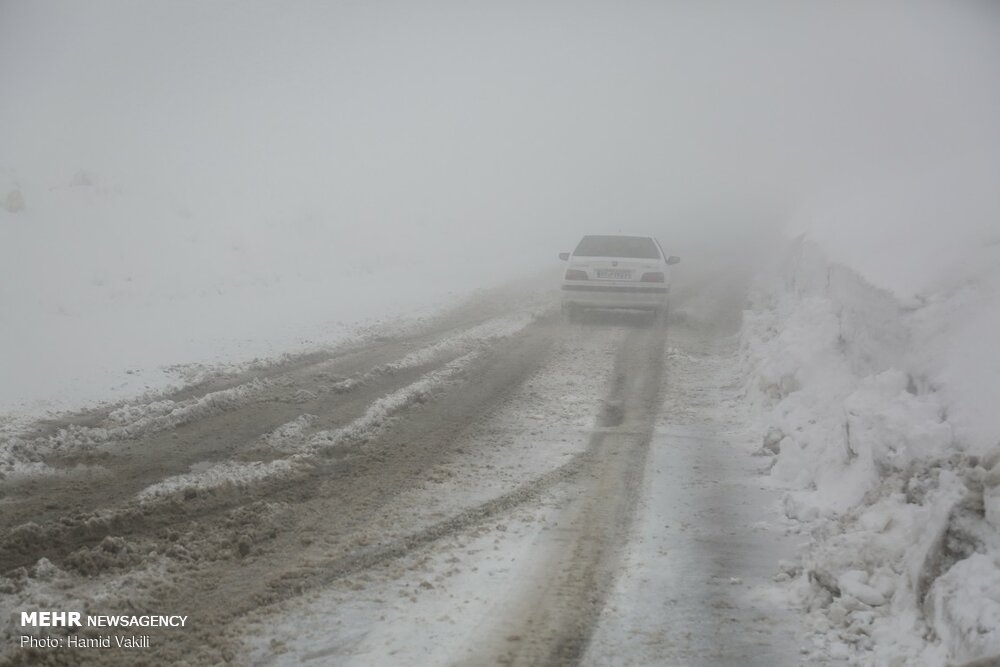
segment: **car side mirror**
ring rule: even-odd
[[[564,261],[568,261],[570,254],[569,252],[563,252],[558,254],[558,256],[560,260]]]
[[[676,256],[669,256],[666,261],[667,266],[668,265],[673,265],[677,264],[681,261],[680,257]]]

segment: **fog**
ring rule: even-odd
[[[984,3],[951,6],[845,3],[819,9],[795,3],[687,5],[672,3],[501,3],[472,6],[462,3],[258,3],[4,2],[0,13],[0,162],[20,178],[65,183],[80,169],[92,170],[107,182],[169,199],[191,210],[212,213],[194,224],[224,226],[245,238],[268,244],[308,218],[308,242],[335,243],[344,234],[420,252],[469,253],[523,266],[539,265],[587,231],[652,231],[673,248],[751,236],[797,216],[813,220],[835,206],[851,209],[890,182],[904,199],[910,177],[921,183],[938,168],[969,179],[976,188],[996,181],[1000,131],[998,11]]]
[[[148,664],[301,661],[535,664],[546,658],[578,664],[774,663],[956,665],[1000,654],[1000,412],[1000,62],[1000,2],[594,2],[0,0],[0,544],[0,662],[61,661],[34,641],[33,610],[87,609],[88,614],[184,614],[193,624],[154,636]],[[654,234],[678,267],[576,265],[561,291],[558,253],[571,250],[583,234]]]

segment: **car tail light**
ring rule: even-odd
[[[587,280],[588,278],[587,273],[582,270],[572,269],[568,269],[565,274],[565,280]]]
[[[663,272],[647,272],[642,274],[640,282],[646,282],[661,283],[665,282],[665,277]]]

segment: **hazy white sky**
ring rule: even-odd
[[[344,226],[362,227],[374,237],[431,244],[454,238],[462,247],[490,240],[510,250],[510,237],[553,244],[591,230],[646,230],[687,239],[731,236],[765,221],[815,215],[815,202],[865,200],[868,187],[925,180],[929,165],[977,188],[989,187],[1000,153],[1000,12],[994,4],[973,2],[931,6],[919,3],[683,2],[95,2],[0,0],[0,165],[25,177],[64,183],[80,168],[92,169],[108,182],[149,189],[247,229],[286,217],[315,217],[317,234]]]

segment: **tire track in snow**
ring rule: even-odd
[[[541,311],[536,307],[513,314],[492,318],[467,328],[449,329],[432,334],[432,342],[405,353],[393,361],[378,363],[345,379],[334,374],[351,353],[314,359],[315,355],[304,355],[309,363],[294,361],[252,374],[245,382],[194,395],[190,388],[176,392],[173,398],[165,397],[147,402],[131,402],[114,408],[52,421],[37,428],[53,431],[44,435],[29,435],[30,428],[9,429],[9,436],[0,431],[0,474],[18,477],[40,477],[56,475],[68,465],[75,466],[83,458],[117,453],[126,444],[259,404],[279,402],[298,402],[326,394],[345,394],[384,378],[443,362],[489,345],[515,334],[533,321]]]
[[[474,351],[447,363],[444,367],[421,376],[417,381],[379,398],[358,418],[341,428],[319,431],[306,441],[303,451],[288,458],[267,461],[239,462],[227,461],[209,465],[202,470],[170,477],[144,489],[136,495],[141,502],[186,491],[190,489],[205,490],[227,485],[240,486],[276,477],[291,475],[304,466],[312,465],[318,456],[335,449],[357,446],[379,435],[394,417],[412,405],[429,400],[432,393],[465,369],[481,355]],[[297,421],[281,426],[278,430],[294,430],[290,428]]]
[[[428,552],[435,544],[478,530],[558,489],[558,497],[574,498],[560,516],[560,523],[572,523],[576,526],[573,538],[559,541],[563,549],[543,548],[548,557],[525,590],[506,613],[495,636],[489,635],[470,663],[557,664],[575,663],[581,658],[617,569],[618,546],[623,543],[635,505],[656,409],[663,350],[662,330],[633,330],[617,344],[619,349],[608,393],[586,447],[573,453],[566,462],[505,492],[469,507],[452,509],[447,516],[419,530],[334,557],[314,559],[309,567],[272,582],[270,603],[296,598],[302,591],[323,589],[339,582],[368,578],[366,573]],[[506,638],[517,637],[518,651],[514,654]]]
[[[176,588],[164,592],[158,603],[165,608],[180,605],[205,620],[194,633],[179,640],[158,643],[157,662],[185,660],[193,664],[215,664],[238,652],[246,614],[314,588],[309,577],[316,573],[315,563],[333,562],[337,555],[357,554],[357,529],[377,524],[386,507],[393,504],[403,493],[423,484],[431,470],[459,455],[467,445],[462,435],[516,391],[549,356],[554,343],[552,321],[543,320],[489,349],[474,362],[460,382],[452,383],[431,401],[403,415],[378,436],[357,449],[357,455],[340,460],[318,456],[319,463],[304,476],[250,486],[247,493],[230,495],[242,505],[260,500],[283,503],[290,508],[277,531],[239,562],[220,560],[178,572]],[[207,514],[187,514],[185,518],[197,519],[199,536],[225,527],[225,516],[216,508]],[[201,497],[178,506],[199,512]],[[144,534],[151,534],[155,526],[144,528]]]
[[[95,477],[93,494],[106,494],[105,487],[121,497],[120,501],[102,504],[85,511],[76,510],[72,516],[58,515],[50,521],[39,521],[37,513],[25,523],[14,523],[0,540],[0,572],[22,566],[29,566],[41,555],[57,558],[73,549],[100,541],[104,535],[103,529],[120,531],[124,528],[162,523],[152,512],[158,506],[189,498],[191,492],[220,490],[224,492],[218,501],[203,510],[210,513],[239,501],[231,492],[308,476],[314,467],[327,465],[326,458],[336,458],[367,440],[377,438],[393,420],[411,406],[428,401],[437,390],[463,373],[465,369],[498,343],[516,336],[537,319],[534,310],[490,320],[410,352],[395,361],[378,365],[369,375],[372,380],[400,375],[443,357],[444,366],[430,371],[402,388],[379,397],[360,416],[339,429],[326,429],[292,457],[255,461],[228,460],[195,462],[186,472],[163,478],[123,497],[120,486],[108,486],[105,477]],[[203,397],[190,399],[190,406],[207,406],[202,418],[222,412],[209,407],[217,402],[215,392]],[[66,484],[68,493],[75,496],[80,490],[79,480],[46,478],[42,481]],[[57,505],[58,494],[46,492],[47,505]],[[199,422],[185,409],[185,419],[196,427]],[[139,456],[139,464],[148,467],[156,461],[146,462]],[[150,415],[134,413],[130,415],[140,420]],[[165,410],[157,419],[169,416],[173,411]],[[37,490],[24,500],[40,497]],[[465,352],[459,358],[449,358],[457,352]],[[267,386],[280,384],[272,378]]]
[[[318,420],[314,415],[302,415],[263,436],[261,440],[273,448],[292,449],[292,457],[261,461],[225,461],[217,463],[204,462],[192,466],[192,471],[164,479],[139,491],[136,498],[147,501],[192,489],[205,490],[228,485],[244,485],[276,477],[292,475],[304,466],[311,465],[318,455],[346,455],[348,449],[378,435],[396,415],[414,404],[428,401],[432,393],[466,369],[491,344],[520,332],[534,320],[534,314],[523,313],[510,317],[496,318],[409,353],[398,360],[380,365],[358,377],[336,383],[338,393],[354,389],[376,378],[429,364],[452,353],[459,352],[460,356],[425,374],[410,384],[376,399],[360,417],[339,428],[318,430],[306,439],[306,433]]]
[[[661,328],[638,329],[626,340],[616,364],[613,382],[599,421],[603,427],[595,430],[588,447],[586,474],[578,477],[579,488],[561,514],[560,529],[542,549],[547,555],[531,579],[511,601],[490,636],[478,642],[472,663],[498,663],[506,665],[574,665],[582,660],[607,597],[617,575],[622,546],[627,539],[635,509],[659,403],[666,336]]]
[[[314,563],[309,573],[296,575],[273,583],[275,589],[282,592],[270,601],[274,602],[298,594],[298,589],[327,586],[346,577],[410,555],[416,550],[461,532],[535,500],[555,485],[571,480],[585,468],[593,453],[589,450],[574,455],[570,460],[556,468],[525,483],[515,489],[475,506],[464,509],[426,528],[379,545],[331,560]],[[297,586],[292,587],[288,585],[292,579]]]

